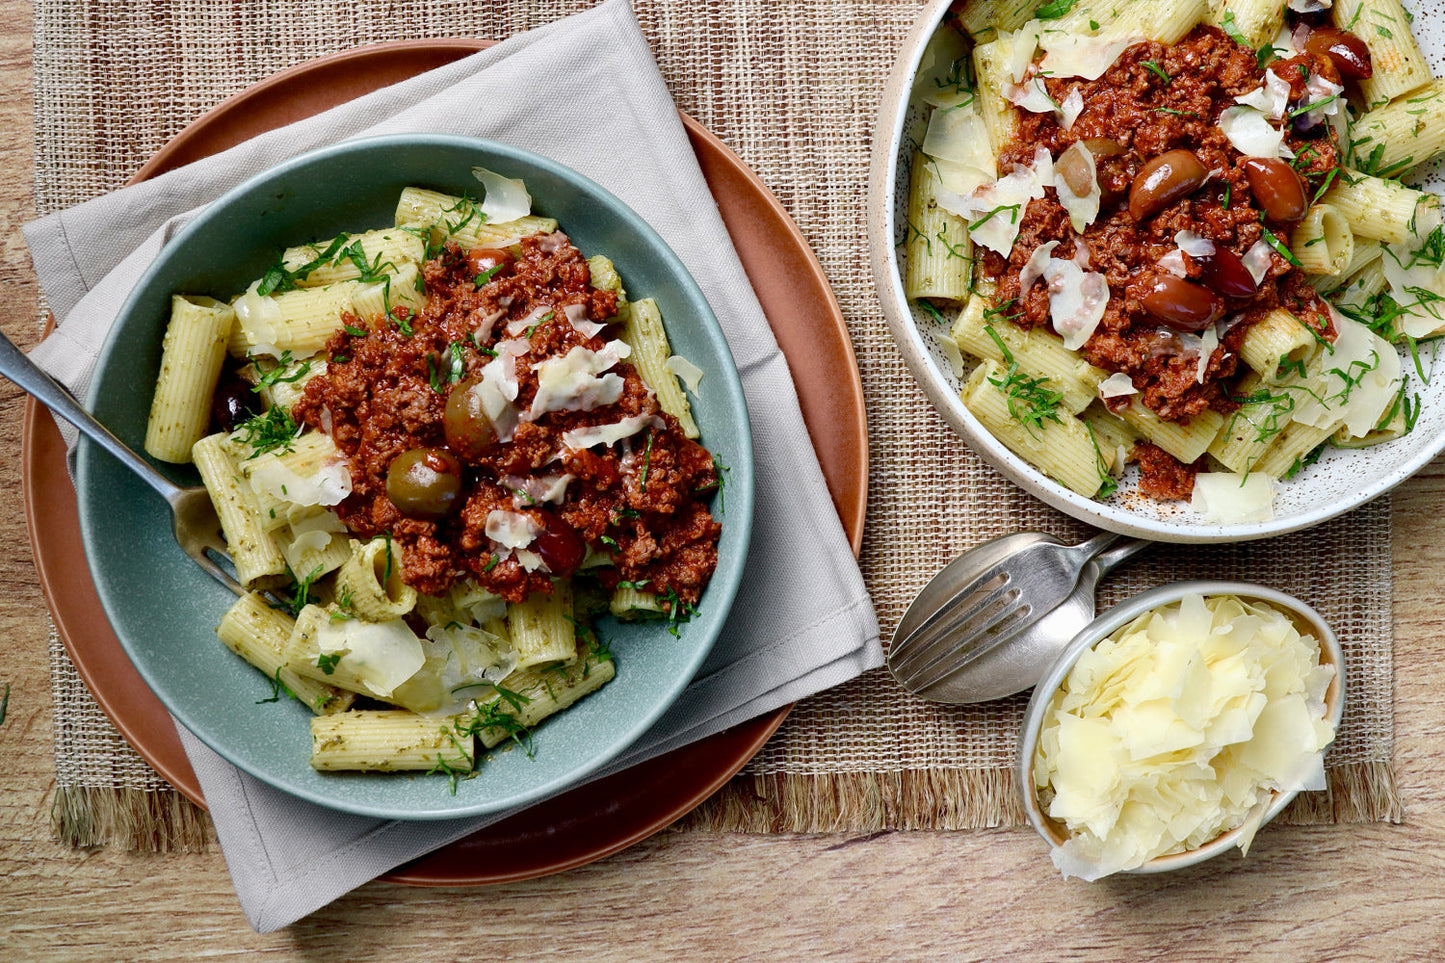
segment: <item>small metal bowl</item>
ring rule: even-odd
[[[1290,595],[1252,583],[1224,581],[1189,581],[1173,583],[1143,592],[1107,610],[1080,632],[1066,647],[1034,689],[1026,709],[1018,743],[1015,778],[1029,823],[1053,847],[1059,847],[1071,836],[1066,828],[1043,812],[1034,783],[1034,765],[1040,729],[1053,698],[1082,654],[1144,613],[1173,603],[1192,593],[1204,596],[1230,595],[1265,602],[1291,617],[1302,634],[1308,633],[1320,641],[1321,661],[1333,665],[1336,675],[1325,695],[1327,717],[1338,731],[1344,703],[1345,669],[1343,654],[1334,631],[1314,609]],[[1164,872],[1198,864],[1236,846],[1243,830],[1237,827],[1192,850],[1157,857],[1128,873],[1144,874]],[[1288,805],[1298,791],[1275,792],[1261,825],[1269,822]]]

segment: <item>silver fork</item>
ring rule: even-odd
[[[68,390],[35,364],[4,334],[0,332],[0,373],[56,414],[63,418],[131,470],[166,500],[172,512],[174,536],[181,549],[219,582],[240,596],[246,590],[220,563],[231,564],[213,505],[205,487],[184,487],[176,485],[129,448],[81,406]]]
[[[1092,560],[1108,551],[1109,569],[1153,543],[1133,538],[1115,548],[1122,536],[1105,532],[1079,545],[1067,546],[1043,533],[1019,533],[987,542],[955,558],[928,583],[911,604],[895,632],[888,659],[889,668],[901,685],[917,694],[927,692],[985,654],[1007,644],[1071,598]],[[1104,572],[1097,566],[1087,570],[1091,587]]]

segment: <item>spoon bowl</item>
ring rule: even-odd
[[[1094,618],[1096,583],[1116,566],[1154,543],[1105,533],[1077,546],[1066,546],[1051,535],[1026,531],[991,540],[957,556],[925,585],[908,608],[895,631],[888,658],[889,669],[900,684],[922,698],[948,705],[994,700],[1034,686],[1070,639]]]

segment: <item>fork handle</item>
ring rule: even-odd
[[[1135,538],[1126,538],[1121,542],[1110,547],[1093,558],[1100,580],[1115,568],[1139,553],[1153,546],[1157,543],[1151,540]]]
[[[169,501],[178,490],[177,486],[129,448],[81,406],[69,390],[28,358],[7,336],[0,332],[0,373],[53,412],[64,419],[129,468]]]

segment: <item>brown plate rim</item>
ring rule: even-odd
[[[738,248],[756,288],[784,276],[778,293],[810,305],[812,312],[781,311],[767,316],[799,384],[800,401],[835,504],[855,555],[860,551],[867,498],[868,444],[861,379],[844,319],[823,270],[799,229],[756,173],[696,120],[680,112],[693,146],[710,177],[731,177],[744,191],[718,204],[726,219],[728,204],[752,204],[751,224],[766,219],[773,247],[765,260],[748,264],[750,251]],[[389,873],[381,878],[416,885],[477,885],[537,878],[604,858],[656,833],[693,809],[730,779],[771,737],[792,707],[787,706],[639,766],[662,771],[674,763],[694,776],[667,784],[690,788],[663,802],[655,799],[630,821],[608,811],[601,837],[585,815],[602,813],[633,770],[575,789]],[[84,683],[125,739],[173,786],[203,807],[201,790],[159,702],[140,681],[105,620],[86,567],[65,466],[64,448],[53,422],[33,399],[27,399],[22,429],[22,481],[29,538],[43,592],[58,633]],[[300,117],[490,46],[494,41],[476,39],[400,40],[350,49],[292,66],[232,96],[185,128],[155,154],[127,183],[148,179]],[[523,863],[499,863],[487,858],[530,837],[547,844],[525,852],[547,854]],[[836,357],[823,378],[816,366],[819,342],[831,342]],[[313,103],[355,86],[357,90],[312,110]],[[529,821],[552,820],[528,830]],[[590,802],[579,816],[573,805]],[[285,110],[299,102],[302,112]]]

